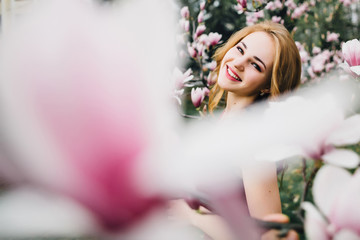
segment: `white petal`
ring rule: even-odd
[[[270,147],[267,149],[262,150],[254,156],[255,160],[264,161],[278,161],[286,159],[292,157],[296,156],[303,155],[302,149],[298,146],[282,145],[278,144],[280,145],[275,145]]]
[[[44,193],[33,189],[22,189],[3,194],[0,200],[0,238],[14,237],[19,238],[25,237],[48,236],[79,236],[90,233],[90,231],[95,230],[95,226],[92,222],[90,215],[78,205],[68,199],[62,198]]]
[[[360,240],[360,236],[358,235],[354,232],[350,230],[346,229],[343,229],[337,233],[334,237],[333,240]]]
[[[305,221],[304,225],[306,236],[308,240],[327,240],[329,239],[326,232],[327,223],[326,222],[321,215],[317,210],[312,204],[308,202],[304,202],[301,206],[305,211]]]
[[[325,215],[329,215],[336,201],[339,194],[344,186],[350,181],[351,177],[350,173],[343,169],[329,165],[324,165],[318,172],[315,178],[312,191],[313,191],[313,195],[315,203],[321,210]]]
[[[358,170],[351,178],[349,182],[343,186],[341,192],[338,192],[339,198],[338,196],[336,204],[332,210],[331,214],[329,216],[334,224],[340,228],[346,228],[351,229],[359,233],[360,233],[360,177],[360,173]]]
[[[343,149],[334,149],[322,156],[323,161],[338,166],[348,168],[356,168],[359,164],[359,158],[358,154],[351,150]]]
[[[354,67],[350,67],[350,70],[356,74],[358,76],[360,76],[360,66],[352,66]]]
[[[337,146],[353,144],[358,143],[360,140],[360,115],[357,114],[343,121],[343,123],[334,131],[329,136],[326,141],[327,144],[333,144]]]

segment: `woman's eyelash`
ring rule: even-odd
[[[259,65],[255,63],[252,63],[253,66],[260,72],[261,72],[261,69]]]
[[[242,55],[244,52],[242,48],[238,46],[237,47],[237,48]]]

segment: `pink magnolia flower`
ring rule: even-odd
[[[312,53],[315,55],[319,54],[321,52],[321,48],[320,48],[316,46],[314,47],[313,48]]]
[[[189,57],[195,58],[197,57],[197,53],[196,49],[192,46],[190,45],[192,44],[188,43],[187,47],[189,55],[191,56]]]
[[[175,84],[175,88],[178,89],[178,90],[183,88],[185,83],[193,79],[195,77],[192,74],[192,69],[190,68],[186,70],[183,74],[178,68],[175,68],[173,72],[173,77]]]
[[[218,44],[222,37],[222,35],[216,32],[210,32],[208,35],[208,41],[210,46],[214,46]]]
[[[182,17],[183,18],[188,19],[190,16],[190,14],[188,6],[184,6],[180,11],[180,13]]]
[[[217,80],[217,74],[213,72],[210,72],[206,78],[208,85],[211,86],[215,84]]]
[[[191,99],[193,104],[196,108],[200,106],[204,99],[206,95],[206,93],[208,89],[206,88],[193,88],[191,91]]]
[[[195,33],[194,39],[196,39],[205,32],[206,28],[206,26],[202,24],[200,25],[196,28],[196,32]]]
[[[190,28],[190,24],[189,20],[187,20],[183,18],[179,21],[181,27],[185,32],[189,32]]]
[[[348,41],[342,45],[342,52],[346,63],[349,67],[352,72],[353,72],[358,76],[360,76],[360,44],[359,40],[355,39]]]
[[[127,5],[116,13],[91,1],[58,0],[60,1],[42,1],[25,16],[23,24],[13,26],[12,32],[3,36],[0,56],[1,80],[1,128],[3,140],[6,139],[13,158],[6,164],[9,168],[16,166],[14,173],[29,186],[66,198],[82,207],[97,224],[93,229],[88,229],[88,233],[99,231],[110,233],[125,231],[145,218],[151,212],[164,203],[165,197],[151,187],[152,183],[146,179],[151,177],[141,171],[141,167],[150,160],[151,156],[145,154],[152,143],[156,141],[155,127],[150,129],[148,124],[154,120],[155,115],[151,114],[162,101],[155,102],[150,98],[144,98],[149,91],[154,91],[162,85],[154,83],[160,78],[158,73],[171,66],[167,61],[167,54],[161,52],[158,60],[151,59],[141,52],[157,44],[172,51],[172,47],[167,45],[166,35],[171,35],[171,28],[161,23],[166,22],[160,10],[155,19],[150,4],[140,2],[148,7],[140,11],[138,4]],[[135,11],[148,19],[142,34],[151,34],[150,25],[156,28],[167,29],[166,34],[144,43],[126,29],[139,27]],[[66,19],[61,15],[66,11]],[[129,40],[123,38],[124,34],[128,36]],[[156,72],[158,77],[154,77],[152,72]],[[12,94],[16,88],[17,95]]]
[[[205,65],[205,67],[211,71],[212,71],[216,68],[217,64],[216,61],[215,62],[214,60],[210,62]]]
[[[276,23],[280,23],[282,19],[280,16],[273,16],[272,19],[272,21]]]
[[[328,30],[327,35],[326,41],[329,42],[336,42],[340,41],[338,39],[340,35],[340,34],[332,32],[330,33]]]
[[[358,170],[352,175],[347,171],[341,168],[325,165],[318,172],[314,181],[313,190],[314,201],[318,209],[311,204],[306,202],[302,205],[305,210],[305,231],[306,235],[309,240],[326,240],[337,239],[341,240],[354,239],[360,239],[360,191],[357,190],[360,188],[360,171]]]
[[[197,21],[199,22],[197,23],[202,23],[204,20],[204,12],[202,11],[200,11],[198,15]]]
[[[345,119],[344,114],[338,109],[331,109],[329,106],[329,109],[324,109],[323,115],[328,114],[329,118],[331,117],[326,124],[323,124],[315,129],[308,129],[305,135],[305,130],[306,129],[302,129],[302,133],[298,132],[298,136],[304,135],[300,139],[291,143],[291,141],[281,146],[272,148],[273,153],[269,152],[267,157],[264,152],[264,157],[284,158],[296,155],[304,156],[316,160],[322,160],[327,163],[348,168],[356,168],[359,164],[359,157],[353,150],[338,148],[343,146],[355,144],[360,141],[360,115],[354,115]],[[280,103],[273,103],[269,110],[269,115],[274,115],[279,114],[283,111],[293,112],[293,115],[298,114],[293,110],[289,107],[296,105],[297,109],[306,108],[313,108],[313,110],[309,109],[316,114],[316,105],[321,105],[326,103],[336,106],[333,99],[329,96],[325,96],[316,102],[314,102],[312,107],[305,99],[296,97],[290,98],[286,102]],[[285,156],[280,155],[285,153]]]
[[[237,0],[238,4],[243,8],[241,9],[246,9],[247,7],[247,1],[245,0]]]
[[[205,0],[204,0],[200,2],[200,9],[201,11],[205,10],[206,2]]]

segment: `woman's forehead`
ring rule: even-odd
[[[253,55],[258,57],[270,64],[274,61],[275,55],[275,44],[273,39],[271,35],[265,32],[261,31],[257,32],[254,32],[248,35],[242,39],[239,43],[240,44]]]

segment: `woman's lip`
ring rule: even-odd
[[[233,71],[232,70],[227,64],[226,66],[226,75],[228,79],[234,81],[238,82],[242,82],[241,78]],[[233,74],[241,80],[236,79],[229,74],[228,71],[228,70],[231,71],[232,75]]]

